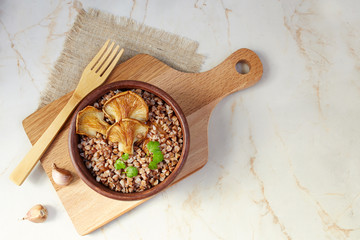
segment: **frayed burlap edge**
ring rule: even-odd
[[[183,37],[141,24],[131,19],[124,17],[118,17],[92,8],[87,11],[81,10],[66,38],[63,50],[54,67],[50,74],[49,80],[44,90],[41,94],[39,108],[40,108],[71,91],[75,89],[83,70],[107,39],[111,39],[125,49],[125,51],[120,61],[123,62],[137,54],[142,53],[151,55],[164,62],[175,69],[186,72],[199,72],[204,56],[196,53],[199,43]]]

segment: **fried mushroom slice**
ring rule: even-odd
[[[112,97],[106,101],[103,107],[103,110],[107,117],[112,121],[118,122],[125,118],[130,118],[135,119],[141,121],[148,121],[148,115],[149,111],[148,106],[142,97],[135,93],[131,91],[127,91],[118,94]]]
[[[107,139],[114,143],[118,143],[118,149],[124,153],[133,154],[133,144],[138,141],[142,140],[146,137],[149,127],[138,120],[125,118],[118,122],[113,124],[107,131],[106,135]]]
[[[89,137],[96,137],[96,133],[100,133],[104,135],[106,135],[106,131],[110,126],[104,119],[104,113],[96,108],[92,106],[87,106],[82,110],[78,112],[76,120],[76,133],[78,134],[85,135]]]

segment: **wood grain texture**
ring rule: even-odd
[[[185,73],[174,70],[151,56],[142,54],[134,57],[116,67],[109,77],[106,83],[122,80],[138,80],[150,83],[161,88],[173,97],[181,107],[187,118],[190,128],[191,143],[189,155],[185,165],[173,184],[195,172],[206,164],[208,157],[208,123],[212,110],[221,99],[229,94],[251,86],[260,80],[263,71],[261,61],[255,53],[248,49],[240,49],[231,55],[215,68],[203,73]],[[58,135],[50,147],[41,159],[41,163],[56,190],[78,233],[82,235],[88,234],[149,199],[128,202],[115,200],[104,197],[91,189],[79,179],[70,160],[67,143],[69,130],[69,120]],[[23,121],[24,128],[32,144],[34,144],[70,98],[70,93],[32,114]],[[69,186],[59,187],[51,180],[51,166],[54,161],[58,167],[72,171],[74,175],[74,180]],[[239,74],[234,67],[238,61],[246,61],[250,67],[250,72],[246,74]]]

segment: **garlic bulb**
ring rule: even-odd
[[[29,210],[24,218],[21,219],[24,220],[28,220],[35,223],[39,223],[44,222],[47,218],[48,214],[47,209],[43,206],[39,204],[38,204],[34,206]]]
[[[53,163],[52,176],[53,179],[56,184],[61,186],[65,186],[69,184],[72,181],[73,177],[70,171],[63,169],[57,167],[55,163]]]

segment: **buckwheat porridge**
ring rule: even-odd
[[[140,192],[157,185],[168,177],[175,168],[180,158],[183,145],[183,135],[180,123],[172,108],[161,99],[153,94],[140,89],[132,89],[128,91],[117,90],[107,93],[91,106],[85,108],[83,113],[79,112],[77,122],[77,132],[80,136],[79,150],[84,163],[97,181],[107,186],[112,190],[125,193]]]

